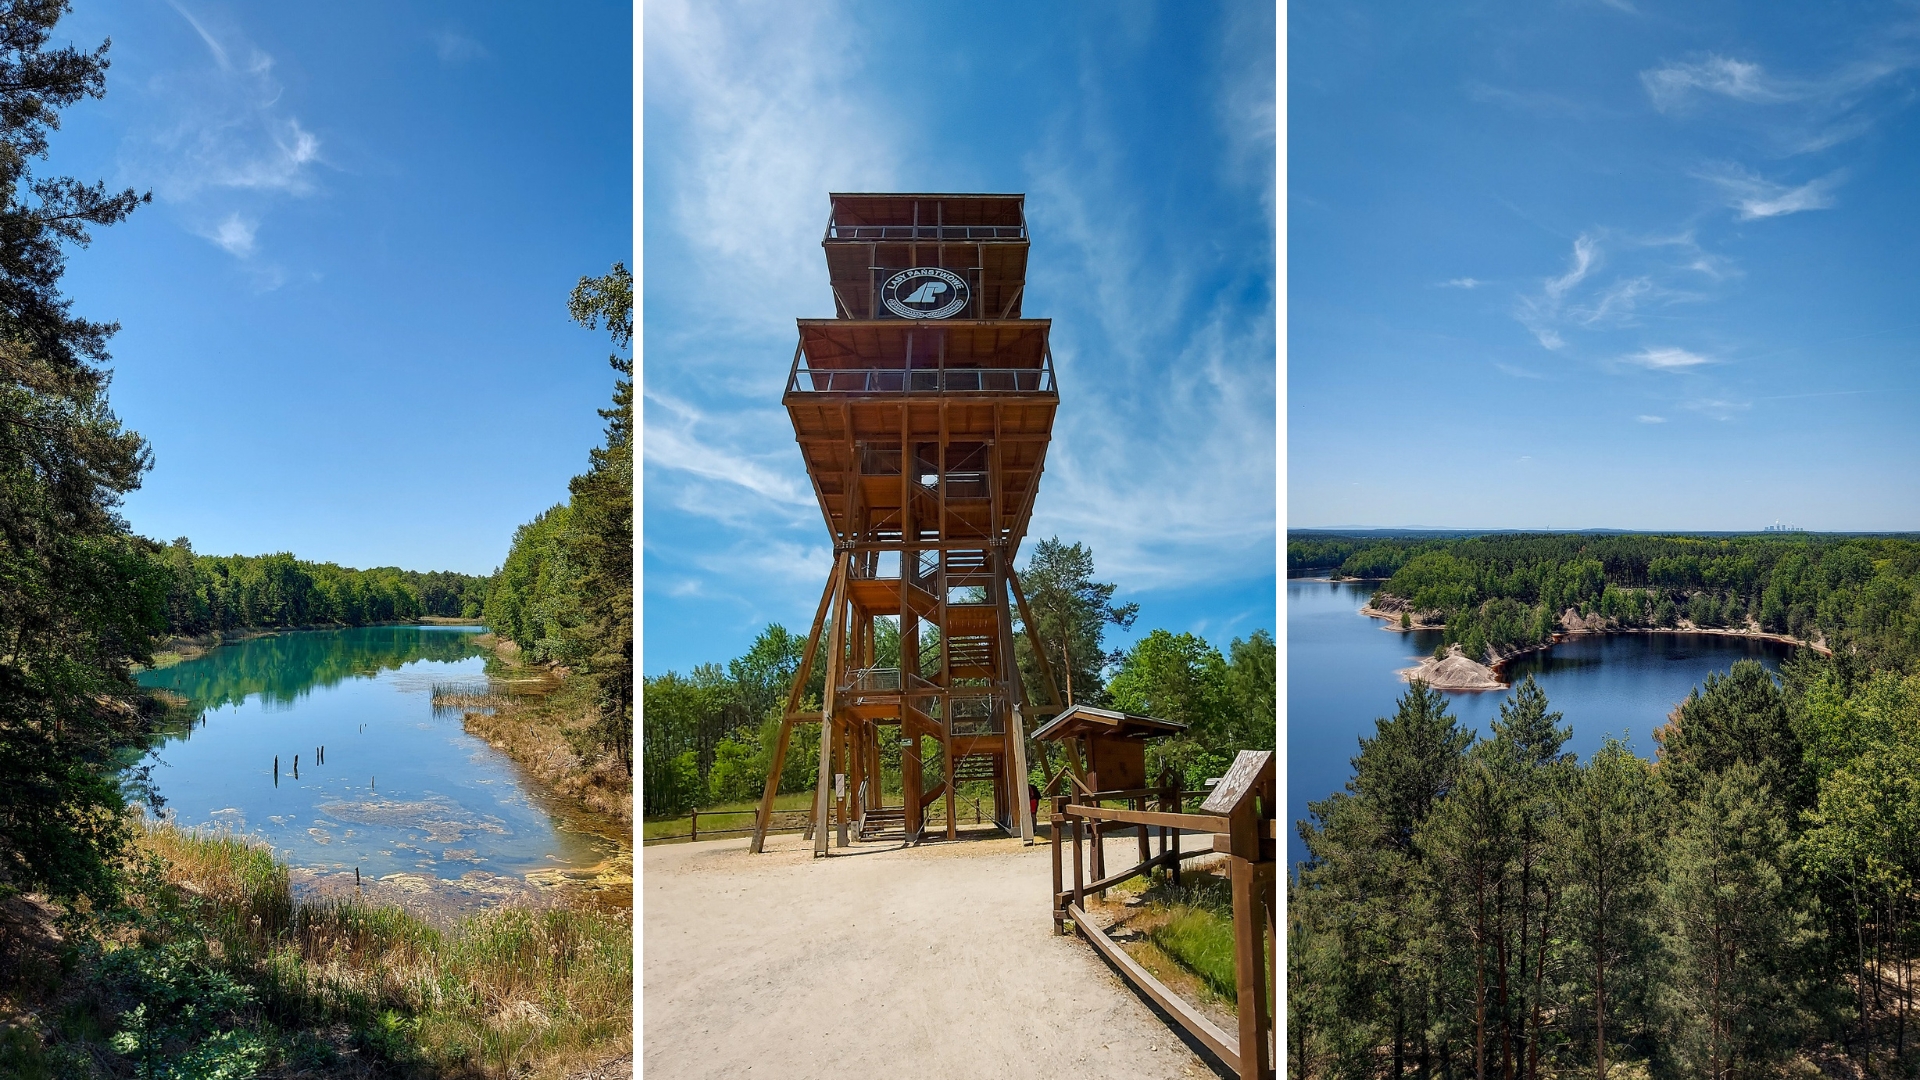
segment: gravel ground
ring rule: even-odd
[[[897,843],[856,845],[819,860],[799,835],[779,835],[757,856],[747,854],[745,838],[647,848],[642,857],[642,1066],[645,1076],[667,1080],[889,1076],[1167,1080],[1223,1076],[1193,1051],[1082,939],[1053,935],[1048,906],[1052,870],[1044,836],[1030,848],[1005,838],[900,849]],[[1108,867],[1129,866],[1135,840],[1109,840]]]

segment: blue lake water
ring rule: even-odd
[[[178,692],[204,711],[188,733],[164,740],[149,755],[155,789],[166,799],[165,809],[181,826],[226,829],[263,839],[293,866],[328,872],[424,875],[453,881],[474,870],[507,876],[594,865],[617,845],[587,832],[572,830],[532,796],[510,759],[464,729],[460,710],[433,708],[433,685],[450,684],[485,692],[483,652],[472,643],[481,627],[388,626],[278,634],[226,645],[174,666],[141,673],[140,683]]]
[[[1378,584],[1292,579],[1287,583],[1289,863],[1297,863],[1306,853],[1290,823],[1306,818],[1308,804],[1344,787],[1361,737],[1373,734],[1375,719],[1390,716],[1407,686],[1396,673],[1432,653],[1439,642],[1438,632],[1397,633],[1385,629],[1385,622],[1357,614]],[[1764,640],[1704,634],[1619,634],[1577,638],[1516,662],[1504,674],[1515,683],[1531,672],[1573,733],[1568,749],[1586,759],[1608,735],[1619,737],[1642,756],[1654,753],[1652,732],[1709,672],[1724,672],[1740,659],[1755,659],[1776,670],[1792,649]],[[1452,711],[1466,725],[1488,735],[1506,691],[1449,693]]]

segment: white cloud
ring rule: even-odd
[[[661,408],[649,410],[643,437],[643,459],[646,466],[670,470],[710,481],[717,481],[737,489],[731,502],[737,502],[742,491],[792,512],[796,508],[814,508],[815,501],[810,491],[803,487],[792,471],[764,463],[729,447],[730,440],[711,441],[700,438],[696,428],[716,426],[717,420],[693,406],[651,389],[646,394],[646,401]],[[732,515],[708,514],[730,520]],[[734,426],[741,418],[733,417]],[[755,416],[749,422],[763,419]]]
[[[1641,299],[1654,291],[1653,281],[1646,277],[1635,277],[1616,281],[1602,291],[1592,304],[1579,308],[1574,315],[1582,325],[1591,326],[1610,321],[1624,320],[1630,316]]]
[[[1682,371],[1718,362],[1710,358],[1676,347],[1649,347],[1637,353],[1621,357],[1621,362],[1655,371]]]
[[[1703,249],[1690,229],[1672,234],[1630,235],[1598,228],[1581,233],[1574,243],[1565,272],[1542,280],[1539,292],[1518,295],[1512,314],[1546,350],[1567,351],[1573,338],[1637,326],[1647,317],[1658,317],[1659,310],[1710,298],[1696,274],[1716,282],[1737,272],[1728,259]],[[1623,272],[1609,278],[1601,272],[1611,262]]]
[[[1569,270],[1559,277],[1548,279],[1545,284],[1546,295],[1556,300],[1563,296],[1567,291],[1584,280],[1594,267],[1599,252],[1596,242],[1588,235],[1583,234],[1575,240]]]
[[[151,121],[133,129],[121,147],[121,174],[174,206],[183,225],[244,262],[257,282],[278,282],[284,275],[277,269],[258,265],[257,227],[279,199],[308,197],[316,192],[315,170],[324,163],[321,139],[288,108],[271,56],[249,43],[242,31],[195,13],[176,0],[168,2],[205,46],[211,64],[187,63],[156,75],[137,88],[158,106]]]
[[[646,91],[649,107],[668,111],[687,129],[660,158],[671,178],[673,225],[688,240],[704,276],[718,287],[710,290],[713,322],[756,335],[786,334],[795,315],[831,315],[830,296],[822,280],[820,247],[829,191],[894,190],[897,172],[892,123],[872,96],[855,91],[852,80],[862,71],[861,31],[829,5],[790,5],[743,9],[678,0],[657,0],[646,5]],[[756,302],[744,305],[734,301],[739,286],[751,281]]]
[[[1737,402],[1724,399],[1699,399],[1683,403],[1683,407],[1703,414],[1713,419],[1725,421],[1751,408],[1751,402]]]
[[[1910,103],[1910,96],[1896,77],[1914,67],[1920,55],[1905,43],[1913,37],[1911,27],[1883,28],[1876,36],[1872,54],[1845,63],[1823,75],[1790,78],[1773,75],[1756,62],[1712,55],[1696,62],[1668,62],[1640,73],[1641,82],[1656,110],[1675,115],[1707,112],[1719,122],[1753,131],[1777,154],[1787,156],[1818,152],[1870,131],[1879,118]]]
[[[1660,416],[1647,414],[1641,414],[1636,418],[1639,423],[1646,424],[1662,424],[1666,422],[1665,418]]]
[[[208,238],[232,255],[243,259],[253,254],[257,223],[244,218],[236,211],[219,222]]]
[[[1739,220],[1756,220],[1804,211],[1829,208],[1835,204],[1831,190],[1846,178],[1844,171],[1837,171],[1797,186],[1782,185],[1757,176],[1737,166],[1728,165],[1695,174],[1720,188],[1731,207],[1739,211]]]
[[[1486,283],[1471,277],[1463,277],[1449,280],[1441,283],[1440,287],[1447,288],[1474,289]]]
[[[1688,106],[1702,92],[1745,102],[1776,102],[1792,100],[1796,95],[1768,78],[1759,64],[1711,55],[1698,64],[1672,63],[1640,73],[1640,80],[1657,109],[1668,111]]]

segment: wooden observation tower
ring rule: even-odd
[[[1032,841],[1025,742],[1031,716],[1014,653],[1014,609],[1032,633],[1013,563],[1031,516],[1058,402],[1046,320],[1021,317],[1029,243],[1022,195],[834,194],[823,244],[838,318],[798,320],[799,339],[783,398],[834,546],[833,563],[787,703],[755,826],[751,850],[761,851],[793,726],[819,722],[822,735],[813,816],[814,854],[826,855],[830,828],[845,847],[851,828],[860,836],[900,835],[917,842],[931,829],[958,836],[955,783],[991,780],[995,824]],[[900,746],[901,805],[888,805],[882,782],[882,745],[888,739]],[[876,666],[876,618],[898,618],[899,666]],[[816,654],[825,665],[822,709],[799,711]],[[926,822],[926,809],[945,792],[945,821]],[[1044,649],[1033,650],[1051,691]]]

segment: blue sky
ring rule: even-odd
[[[733,657],[772,620],[804,633],[824,582],[831,549],[780,399],[795,340],[794,318],[833,315],[821,247],[829,191],[1024,191],[1033,246],[1024,312],[1051,319],[1062,403],[1030,534],[1090,544],[1100,575],[1142,606],[1135,633],[1158,626],[1199,632],[1219,644],[1275,622],[1274,21],[1260,5],[714,5],[664,1],[647,4],[644,31],[644,664],[649,674]]]
[[[154,202],[72,255],[64,287],[82,316],[119,321],[111,398],[118,415],[152,442],[156,467],[123,509],[136,530],[164,541],[183,534],[208,554],[281,552],[347,564],[489,572],[503,558],[515,527],[565,496],[568,477],[585,469],[612,386],[606,337],[568,323],[564,303],[575,280],[632,258],[632,16],[626,2],[536,6],[344,3],[315,6],[109,0],[81,5],[57,27],[56,44],[113,41],[107,97],[69,108],[42,171],[153,191]]]
[[[1289,525],[1607,528],[1733,530],[1780,522],[1831,531],[1920,529],[1920,424],[1914,423],[1920,344],[1920,221],[1914,192],[1920,191],[1920,22],[1912,5],[1658,5],[1621,1],[1412,6],[1378,3],[1294,8],[1289,24]]]

